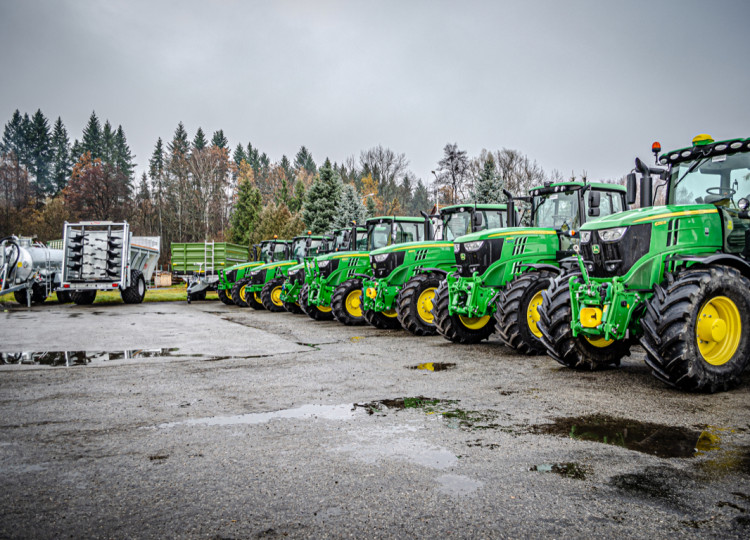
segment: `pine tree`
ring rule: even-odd
[[[476,203],[500,203],[504,197],[502,193],[502,183],[496,171],[495,161],[492,154],[488,154],[487,159],[484,161],[484,165],[474,188],[473,198]]]
[[[37,110],[32,119],[30,124],[28,136],[28,158],[31,172],[35,177],[35,188],[38,202],[41,202],[44,197],[54,193],[54,187],[51,176],[52,152],[48,122],[41,110]]]
[[[114,136],[114,146],[112,156],[112,164],[115,168],[123,173],[130,181],[134,180],[134,172],[135,168],[134,157],[131,153],[124,131],[121,125],[119,124]]]
[[[54,187],[54,192],[59,193],[66,185],[70,177],[72,164],[70,154],[70,144],[67,131],[62,122],[59,116],[54,126],[51,142],[52,154],[52,183]]]
[[[257,222],[262,208],[260,191],[253,185],[253,175],[252,168],[245,162],[240,167],[237,201],[230,219],[230,223],[229,238],[231,242],[243,245],[250,245],[250,238]]]
[[[345,184],[342,189],[340,202],[336,218],[334,222],[334,228],[340,228],[349,227],[352,220],[359,224],[363,224],[367,218],[367,210],[363,204],[355,187],[351,184]]]
[[[103,138],[101,126],[99,120],[94,110],[91,115],[87,124],[84,129],[80,148],[81,154],[89,152],[92,159],[103,158]],[[73,155],[73,160],[77,161],[82,155]]]
[[[330,162],[327,158],[324,165],[320,170],[319,175],[313,183],[306,195],[306,200],[303,207],[303,220],[307,227],[315,234],[321,234],[331,229],[336,218],[337,210],[340,204],[342,184],[339,176],[333,170]]]
[[[411,215],[419,215],[420,211],[430,212],[432,207],[428,190],[427,189],[421,179],[419,179],[413,195],[411,206]]]
[[[162,139],[158,138],[151,158],[149,161],[149,175],[152,181],[154,200],[155,198],[156,211],[158,219],[158,231],[160,236],[164,236],[164,218],[163,203],[165,199],[165,192],[166,188],[165,181],[165,163]]]
[[[207,145],[207,141],[205,137],[205,134],[201,127],[198,127],[196,134],[193,141],[193,150],[203,150]]]
[[[224,132],[220,129],[214,133],[211,144],[216,147],[223,149],[227,148],[228,144],[228,139],[224,136]]]
[[[373,197],[367,197],[366,209],[366,213],[367,219],[369,219],[376,216],[377,210],[375,201]]]
[[[102,149],[100,158],[107,163],[114,164],[115,160],[115,133],[108,119],[106,120],[102,130]]]
[[[294,168],[296,171],[305,170],[314,176],[317,172],[317,168],[312,156],[305,146],[301,146],[300,150],[298,152],[295,157]]]
[[[176,129],[172,140],[168,145],[168,150],[171,155],[177,155],[185,157],[189,154],[190,148],[190,144],[188,141],[188,136],[183,123],[180,121]]]
[[[26,151],[27,144],[26,139],[26,133],[24,132],[23,117],[17,108],[11,118],[5,125],[1,145],[2,153],[14,155],[16,161],[20,162],[24,159],[23,155]]]
[[[286,178],[290,179],[294,177],[294,172],[292,168],[289,159],[283,154],[279,165],[283,170],[286,176]]]
[[[243,161],[248,161],[247,156],[242,144],[238,143],[237,147],[235,149],[233,156],[233,162],[238,168]]]
[[[249,238],[249,244],[259,243],[261,240],[273,238],[275,235],[282,239],[291,239],[292,235],[300,234],[301,230],[294,231],[293,224],[293,217],[286,205],[282,204],[277,204],[272,202],[263,208],[258,216],[257,222]]]
[[[290,200],[288,205],[291,212],[294,213],[300,212],[302,208],[305,198],[306,191],[304,182],[298,178],[294,186],[294,195]]]

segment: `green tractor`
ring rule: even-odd
[[[307,315],[316,320],[330,320],[334,318],[343,324],[350,325],[364,324],[365,320],[362,309],[362,279],[370,276],[369,252],[384,246],[428,239],[431,229],[431,224],[427,218],[392,216],[369,218],[366,223],[366,236],[352,230],[351,246],[355,249],[351,251],[330,253],[308,261],[305,272],[311,281],[302,287],[299,298],[301,307]],[[395,318],[397,312],[393,311],[375,314],[381,318]]]
[[[311,277],[305,271],[305,263],[304,260],[298,264],[287,269],[287,276],[284,282],[280,298],[286,310],[291,313],[298,314],[303,314],[304,312],[299,304],[299,295],[303,286],[311,281]],[[331,252],[348,251],[352,233],[355,237],[359,234],[360,238],[364,238],[367,230],[363,227],[355,228],[354,234],[350,228],[342,229],[338,229],[327,235],[329,237],[325,244],[321,245],[316,252],[308,254],[306,257],[316,256]]]
[[[541,293],[560,270],[560,260],[572,254],[571,248],[577,241],[578,229],[586,220],[625,209],[625,188],[611,184],[575,182],[547,183],[529,190],[529,197],[515,199],[505,190],[508,201],[508,229],[476,232],[454,240],[454,251],[457,271],[448,275],[436,292],[433,311],[438,332],[448,340],[458,343],[477,343],[490,337],[498,326],[500,337],[504,344],[523,354],[539,354],[545,351],[537,324]],[[530,227],[519,227],[515,204],[518,199],[531,203]]]
[[[241,264],[219,271],[219,281],[218,292],[220,300],[227,305],[233,304],[243,308],[250,306],[245,294],[244,286],[249,282],[249,275],[252,270],[275,260],[285,259],[289,250],[289,241],[275,239],[265,240],[259,245],[253,245],[252,255],[256,260]]]
[[[438,216],[442,224],[442,241],[415,242],[388,246],[372,251],[369,256],[373,276],[362,281],[364,293],[363,306],[365,320],[379,328],[394,329],[401,327],[418,336],[437,334],[432,309],[435,292],[440,283],[455,266],[453,239],[466,234],[483,230],[499,228],[503,226],[507,209],[505,204],[467,204],[444,207]],[[397,318],[378,316],[378,313],[397,313]]]
[[[265,309],[272,312],[279,312],[287,309],[282,298],[283,286],[290,268],[298,265],[304,261],[306,257],[314,256],[325,251],[330,241],[329,237],[322,235],[313,235],[309,234],[295,237],[289,244],[290,249],[284,252],[284,258],[279,257],[268,263],[257,267],[251,270],[244,286],[244,292],[248,305],[256,309]]]
[[[582,227],[576,272],[563,273],[548,288],[539,324],[548,353],[564,366],[589,370],[618,364],[637,339],[646,352],[646,362],[655,377],[674,387],[688,391],[717,392],[737,385],[750,357],[750,220],[748,213],[750,193],[750,139],[735,139],[715,142],[707,135],[700,135],[692,140],[692,146],[658,155],[662,147],[655,142],[652,149],[663,168],[650,168],[637,158],[635,170],[640,174],[640,208],[613,215]],[[665,181],[656,188],[665,187],[665,206],[653,206],[653,176]],[[628,200],[635,202],[637,189],[635,172],[627,177]]]

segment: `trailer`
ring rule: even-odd
[[[89,221],[76,223],[65,223],[63,238],[63,253],[62,276],[60,290],[71,293],[72,299],[76,304],[82,305],[93,304],[97,291],[118,289],[124,302],[133,304],[142,302],[146,291],[146,285],[151,279],[160,254],[160,237],[142,237],[132,236],[127,222]]]
[[[10,236],[0,240],[0,294],[13,293],[16,301],[20,304],[26,304],[29,308],[31,304],[43,303],[52,292],[57,289],[61,282],[63,253],[61,249],[51,249],[40,243],[34,243],[32,239],[14,236]],[[68,295],[58,291],[58,299],[62,302],[69,301]]]
[[[219,270],[248,261],[248,247],[224,242],[212,242],[180,243],[171,243],[171,258],[172,272],[187,282],[187,301],[204,300],[208,291],[217,291],[219,282]]]

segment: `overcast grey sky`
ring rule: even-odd
[[[587,171],[590,179],[615,178],[631,170],[634,156],[650,157],[650,143],[658,138],[665,149],[689,145],[693,135],[706,132],[717,138],[750,137],[750,0],[594,1],[566,0],[472,1],[204,1],[0,0],[0,121],[7,122],[15,108],[31,114],[39,107],[52,122],[60,115],[73,138],[78,138],[92,110],[101,118],[123,126],[140,171],[145,169],[157,138],[170,139],[178,122],[183,120],[191,138],[200,125],[208,135],[222,128],[232,147],[250,142],[277,162],[284,153],[292,160],[301,145],[309,147],[318,165],[327,157],[339,162],[379,143],[407,156],[414,174],[428,182],[446,143],[455,142],[472,157],[484,149],[514,148],[537,160],[546,170]]]

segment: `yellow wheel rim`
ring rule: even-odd
[[[696,324],[696,338],[700,352],[706,362],[715,366],[724,365],[734,356],[738,348],[741,337],[741,319],[739,311],[735,303],[730,299],[724,296],[720,296],[708,300],[700,310]]]
[[[395,309],[391,309],[391,310],[382,311],[381,313],[384,315],[389,318],[393,318],[397,317],[397,313]]]
[[[466,317],[462,315],[459,315],[459,319],[464,326],[469,329],[474,330],[478,330],[486,326],[490,320],[491,316],[487,315],[480,317]]]
[[[590,344],[598,348],[605,348],[611,345],[615,340],[607,340],[603,338],[599,337],[592,337],[584,336],[585,340]]]
[[[275,306],[279,306],[282,305],[281,300],[281,287],[275,287],[271,292],[271,301]]]
[[[527,323],[530,331],[535,337],[541,339],[542,334],[538,327],[538,321],[541,319],[538,311],[539,306],[542,304],[542,291],[538,291],[532,298],[528,305],[527,312]]]
[[[258,293],[254,292],[253,294],[254,298],[257,303],[262,304],[262,301],[260,296]]]
[[[244,286],[240,288],[239,292],[239,296],[241,300],[241,301],[246,302],[246,293],[245,288]]]
[[[357,318],[362,317],[362,308],[361,310],[362,302],[362,290],[358,289],[350,292],[347,296],[345,300],[345,309],[349,315]]]
[[[332,308],[330,306],[326,306],[318,305],[320,306],[316,306],[318,310],[324,313],[328,313],[331,312]]]
[[[433,324],[434,318],[432,313],[434,296],[435,294],[436,288],[432,287],[424,290],[417,299],[417,314],[423,321],[429,324]]]

